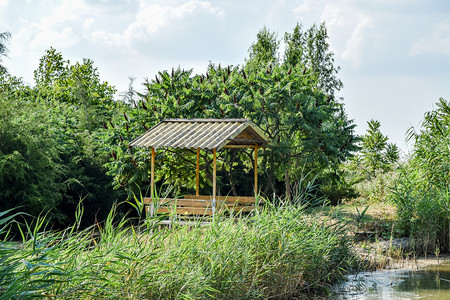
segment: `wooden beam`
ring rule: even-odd
[[[252,145],[225,145],[224,148],[254,148],[254,147],[253,143]]]
[[[212,207],[213,213],[214,215],[216,204],[216,148],[214,148],[213,151],[213,200]]]
[[[227,139],[234,142],[245,142],[254,144],[255,143],[260,143],[265,144],[263,143],[268,143],[268,141],[261,140],[247,139]]]
[[[255,149],[254,165],[254,190],[255,198],[257,197],[258,193],[258,173],[257,169],[258,161],[257,163],[258,155],[258,145],[255,145]]]
[[[151,198],[152,200],[150,212],[151,215],[154,215],[155,192],[154,189],[155,182],[154,181],[154,172],[155,154],[155,149],[153,146],[151,149]]]
[[[196,163],[196,196],[199,196],[199,160],[200,152],[200,148],[197,148]]]

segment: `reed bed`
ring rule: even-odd
[[[282,207],[268,207],[250,216],[244,216],[234,219],[217,216],[208,224],[202,226],[200,221],[192,226],[179,226],[175,224],[170,228],[160,228],[158,218],[147,218],[139,222],[139,226],[134,226],[125,218],[115,222],[116,214],[114,208],[104,224],[93,226],[84,230],[78,230],[78,224],[59,232],[45,230],[45,218],[38,218],[35,224],[22,232],[22,243],[13,243],[3,240],[0,245],[0,299],[24,299],[35,297],[50,299],[215,299],[286,299],[298,294],[326,291],[330,284],[342,278],[352,261],[350,242],[337,225],[328,225],[312,216],[307,215],[301,207],[287,205]],[[5,236],[17,217],[9,211],[0,214],[0,233]],[[77,216],[82,215],[82,208],[78,209]]]

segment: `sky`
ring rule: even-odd
[[[256,34],[265,26],[281,38],[299,23],[306,27],[324,22],[328,30],[330,47],[334,54],[335,64],[341,68],[338,74],[344,85],[338,96],[342,97],[349,117],[356,122],[358,134],[364,134],[367,129],[367,121],[374,119],[381,121],[381,131],[406,152],[412,148],[405,143],[405,131],[412,126],[418,128],[425,112],[432,110],[440,97],[450,100],[450,1],[436,0],[252,0],[122,0],[0,0],[0,32],[10,31],[12,37],[7,44],[9,55],[3,60],[10,73],[33,85],[33,74],[46,50],[53,47],[72,63],[88,57],[94,61],[102,80],[114,85],[120,93],[128,89],[129,77],[135,77],[135,87],[138,91],[144,78],[153,78],[157,72],[179,66],[185,69],[193,68],[195,73],[204,73],[209,62],[224,65],[242,65],[248,55],[248,48],[256,39]]]

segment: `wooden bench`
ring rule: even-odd
[[[216,200],[215,207],[213,207],[213,201],[212,196],[201,196],[187,195],[182,198],[177,199],[169,198],[160,198],[156,208],[153,213],[160,214],[166,213],[171,215],[171,213],[183,216],[211,216],[217,213],[225,213],[229,212],[231,214],[242,212],[251,212],[259,206],[255,202],[255,197],[231,196],[216,196]],[[152,214],[152,200],[150,197],[144,197],[144,202],[147,214]]]

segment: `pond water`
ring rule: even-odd
[[[430,266],[417,270],[383,270],[372,272],[366,272],[347,276],[349,280],[335,287],[336,295],[332,299],[366,300],[395,299],[450,299],[450,263],[446,262],[439,265]]]

